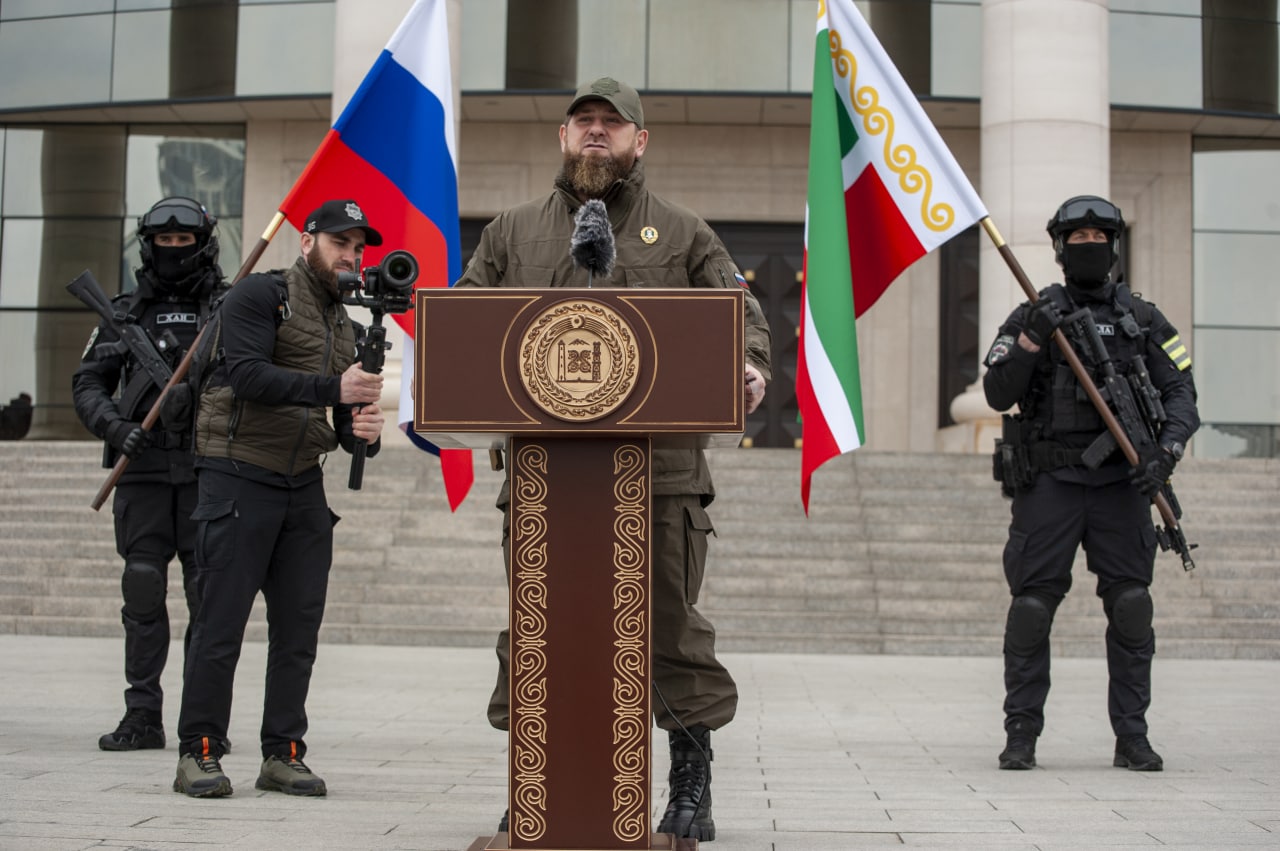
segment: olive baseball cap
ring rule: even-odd
[[[365,231],[367,246],[380,246],[383,240],[379,232],[370,226],[363,212],[354,200],[331,200],[324,203],[307,217],[303,232],[310,234],[321,232],[335,233],[358,228]]]
[[[566,116],[572,115],[580,104],[589,100],[603,100],[611,104],[622,117],[635,124],[639,130],[644,128],[644,117],[639,94],[633,87],[609,77],[603,77],[580,86],[566,112]]]

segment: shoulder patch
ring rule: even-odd
[[[1186,346],[1180,339],[1180,335],[1175,335],[1160,345],[1179,371],[1184,371],[1190,368],[1192,364],[1190,353]]]
[[[989,351],[985,361],[987,366],[993,365],[1007,358],[1016,342],[1016,338],[1012,335],[1004,334],[997,337],[993,343]]]

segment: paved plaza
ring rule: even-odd
[[[973,849],[1089,849],[1168,846],[1189,849],[1280,848],[1280,661],[1160,660],[1155,665],[1151,740],[1167,764],[1163,773],[1139,773],[1111,767],[1113,741],[1105,717],[1105,666],[1101,658],[1057,660],[1047,730],[1039,745],[1040,768],[1026,772],[997,771],[995,757],[1002,746],[1000,664],[996,658],[725,654],[742,690],[737,720],[713,736],[716,842],[701,845],[709,851],[833,851],[904,846]],[[231,733],[234,750],[222,762],[236,793],[225,800],[197,800],[172,792],[181,646],[175,645],[165,677],[167,750],[105,754],[95,744],[122,714],[121,639],[0,635],[0,848],[21,851],[252,849],[407,849],[460,851],[494,829],[505,805],[506,738],[489,728],[483,714],[495,668],[490,650],[322,644],[310,696],[309,765],[329,783],[327,798],[301,799],[255,790],[265,647],[247,643],[239,666]],[[655,808],[665,802],[666,745],[656,736]]]

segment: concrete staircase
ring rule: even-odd
[[[710,457],[720,495],[710,510],[717,529],[700,606],[716,625],[723,651],[955,655],[998,655],[1008,598],[1000,561],[1009,517],[986,457],[860,452],[831,461],[816,474],[808,518],[799,505],[799,453],[792,450],[713,450]],[[500,515],[492,506],[501,478],[478,457],[476,486],[458,513],[449,513],[435,459],[407,446],[389,446],[367,464],[361,492],[346,489],[347,457],[330,458],[329,498],[341,521],[322,639],[326,642],[490,646],[507,614],[499,542]],[[1187,575],[1173,554],[1159,554],[1154,586],[1160,655],[1189,658],[1280,658],[1280,569],[1276,530],[1280,522],[1280,461],[1189,461],[1179,467],[1177,482],[1198,569]],[[109,505],[95,513],[88,504],[105,478],[96,442],[0,442],[0,633],[120,636],[119,559],[114,550]],[[1057,615],[1053,644],[1058,655],[1101,656],[1105,619],[1081,557],[1075,569],[1076,586]],[[185,621],[176,561],[169,580],[173,634],[180,637]],[[247,632],[250,639],[265,639],[265,621],[260,599]]]

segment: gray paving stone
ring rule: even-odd
[[[1273,720],[1280,697],[1280,661],[1156,659],[1151,738],[1168,765],[1162,773],[1136,773],[1110,767],[1112,740],[1105,715],[1106,668],[1101,659],[1058,658],[1038,770],[999,772],[994,759],[1002,744],[1000,662],[996,656],[909,657],[732,653],[724,657],[742,688],[738,718],[714,735],[717,838],[707,851],[846,851],[882,847],[1036,849],[1040,851],[1160,847],[1220,849],[1280,848],[1280,732]],[[248,641],[238,669],[231,732],[235,750],[223,761],[237,791],[229,799],[200,802],[171,792],[179,667],[166,673],[168,750],[111,755],[96,749],[96,737],[116,723],[122,697],[120,638],[0,636],[0,849],[55,851],[105,848],[158,850],[292,848],[459,851],[494,828],[506,801],[506,736],[489,728],[483,714],[495,670],[491,649],[322,643],[312,684],[308,762],[330,785],[328,798],[301,800],[254,790],[265,647]],[[666,758],[659,740],[653,760],[655,814],[665,798]]]

